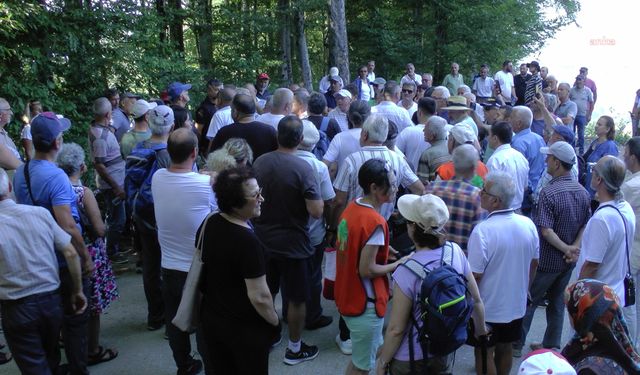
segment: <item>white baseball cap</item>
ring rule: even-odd
[[[465,124],[456,124],[450,129],[449,134],[453,137],[456,142],[460,144],[473,143],[476,139],[475,132],[471,128],[471,127]]]
[[[405,194],[398,199],[398,209],[402,216],[407,220],[415,223],[426,233],[437,235],[442,234],[445,226],[449,219],[449,212],[448,208],[442,199],[434,195],[430,194],[423,195]]]
[[[150,110],[158,106],[157,105],[156,103],[150,103],[142,99],[138,99],[135,103],[132,110],[132,114],[134,119],[136,119],[143,116],[144,115]]]
[[[349,91],[345,89],[342,89],[340,90],[334,94],[334,98],[336,96],[348,97],[350,99],[352,99],[352,95]]]
[[[558,159],[564,162],[572,165],[576,163],[576,156],[574,148],[568,143],[563,141],[559,141],[554,143],[548,147],[541,147],[540,152],[547,155],[552,155]]]
[[[557,375],[576,375],[576,371],[561,354],[548,349],[540,349],[530,353],[521,364],[518,373],[520,375],[546,375],[550,374]]]

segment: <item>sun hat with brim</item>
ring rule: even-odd
[[[449,219],[449,212],[447,207],[443,200],[435,195],[430,194],[422,195],[406,194],[398,199],[398,208],[401,214],[405,219],[414,223],[426,233],[434,235],[440,235],[445,233],[444,228]]]
[[[572,165],[576,163],[576,156],[574,148],[568,143],[563,141],[559,141],[554,143],[548,147],[541,147],[540,150],[541,153],[547,155],[552,155],[559,160]]]
[[[40,142],[50,144],[56,140],[59,135],[69,129],[71,125],[70,120],[63,117],[52,112],[43,112],[32,119],[31,126],[31,130],[32,140],[35,142]]]
[[[576,375],[576,371],[562,355],[549,349],[540,349],[532,352],[527,355],[521,364],[518,373],[520,375],[546,375],[550,374],[557,375]]]
[[[461,96],[451,96],[447,101],[447,107],[443,107],[442,109],[449,111],[472,111],[472,109],[467,106],[467,100],[465,97]]]

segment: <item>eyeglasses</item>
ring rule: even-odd
[[[490,196],[498,199],[500,198],[493,194],[492,194],[486,190],[487,189],[483,187],[482,191],[481,189],[481,194],[489,195]]]
[[[411,94],[413,93],[413,90],[408,90],[404,89],[403,88],[402,93]]]
[[[262,197],[262,192],[263,188],[261,187],[260,187],[257,192],[252,195],[249,196],[245,196],[245,198],[252,199],[259,199],[257,198]]]

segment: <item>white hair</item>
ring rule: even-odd
[[[65,143],[60,150],[56,157],[56,162],[59,168],[63,170],[68,176],[72,176],[79,172],[81,168],[85,161],[85,155],[84,151],[81,146],[75,143]]]
[[[439,116],[431,116],[427,121],[425,125],[428,130],[435,138],[435,140],[442,140],[446,139],[447,135],[446,124],[447,126],[447,121],[443,118]]]
[[[373,142],[382,143],[386,141],[388,134],[389,128],[389,124],[387,118],[379,114],[371,114],[365,121],[362,127],[362,131],[366,131],[368,135],[368,139]]]
[[[476,168],[477,163],[479,160],[479,156],[478,152],[475,147],[469,144],[464,144],[457,147],[453,150],[452,157],[454,168],[456,172],[467,172]]]
[[[277,88],[272,96],[272,109],[280,110],[284,108],[288,103],[292,103],[294,96],[292,91],[287,88]]]
[[[4,198],[8,196],[9,194],[9,178],[7,174],[4,169],[0,168],[0,198]]]
[[[512,113],[511,116],[524,124],[525,128],[530,128],[531,125],[533,120],[533,115],[531,109],[525,106],[516,106],[512,109]]]
[[[491,181],[491,186],[488,192],[499,199],[502,204],[502,208],[507,208],[511,205],[516,193],[516,187],[512,176],[505,172],[501,171],[494,171],[487,174],[485,178],[485,186]]]
[[[449,99],[450,95],[449,89],[444,86],[438,86],[433,89],[432,96],[433,98],[433,94],[440,93],[440,94],[442,97],[442,99]]]
[[[458,90],[462,89],[464,94],[471,93],[471,90],[469,86],[465,85],[460,85],[458,88]]]

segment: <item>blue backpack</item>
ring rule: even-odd
[[[466,278],[452,267],[454,252],[453,245],[448,241],[443,248],[439,267],[431,268],[436,261],[423,265],[411,258],[402,265],[416,275],[421,280],[420,289],[415,302],[420,306],[420,318],[416,321],[415,316],[411,314],[412,321],[418,332],[420,344],[426,359],[428,353],[435,356],[445,356],[455,351],[467,341],[467,325],[473,310],[473,302],[468,293]],[[411,327],[409,340],[410,348],[410,358],[413,367],[413,331]],[[445,263],[445,252],[450,260]]]
[[[151,183],[153,175],[158,169],[157,156],[157,152],[167,148],[166,144],[152,144],[150,148],[144,147],[144,142],[140,142],[136,146],[126,158],[125,175],[125,190],[127,197],[127,203],[132,212],[133,217],[141,221],[149,229],[155,230],[156,226],[153,197],[152,198]]]
[[[329,147],[330,141],[326,133],[328,128],[328,126],[330,119],[325,116],[322,120],[319,131],[319,136],[320,136],[319,140],[316,145],[312,151],[312,153],[316,156],[318,160],[322,160],[324,155],[327,151]]]

